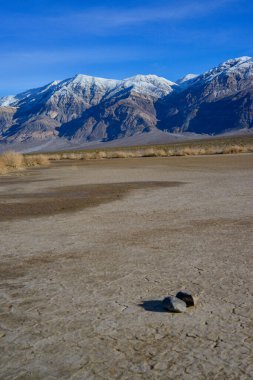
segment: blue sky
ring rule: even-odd
[[[90,1],[72,0],[0,0],[0,96],[17,93],[26,89],[40,86],[56,79],[65,79],[78,73],[119,79],[139,74],[155,74],[174,80],[188,73],[201,73],[227,59],[245,55],[253,56],[253,0],[247,0],[161,0],[157,1],[151,0],[109,0],[105,1],[97,0]]]

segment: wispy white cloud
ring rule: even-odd
[[[126,6],[127,1],[119,2],[119,6],[111,7],[105,2],[103,7],[93,7],[94,1],[84,1],[81,9],[77,11],[76,4],[82,2],[69,2],[69,8],[55,5],[61,0],[55,0],[53,9],[44,7],[42,12],[31,12],[26,9],[13,7],[13,11],[0,12],[0,41],[1,49],[0,74],[1,92],[17,92],[25,88],[45,83],[58,77],[64,78],[78,72],[94,75],[120,78],[133,75],[138,72],[156,72],[173,80],[190,70],[198,72],[220,61],[225,57],[252,54],[252,44],[250,39],[252,28],[249,17],[245,17],[253,7],[249,0],[158,0],[152,7],[149,0],[145,6]],[[215,25],[216,16],[225,23],[220,26]],[[241,22],[243,18],[249,19],[248,24]],[[194,68],[189,68],[189,58]]]
[[[237,2],[239,0],[213,0],[212,2],[203,0],[204,1],[180,1],[180,0],[167,6],[146,7],[124,8],[90,8],[83,12],[73,13],[67,15],[59,15],[55,17],[50,17],[47,21],[54,23],[55,27],[59,27],[65,25],[66,22],[71,29],[74,25],[74,28],[92,32],[108,31],[126,27],[142,26],[146,23],[165,22],[169,21],[174,22],[202,17],[216,11],[229,4]]]
[[[65,13],[67,12],[60,10],[57,14],[49,16],[41,15],[31,16],[16,14],[12,14],[12,19],[0,18],[2,27],[7,27],[13,23],[21,28],[33,30],[40,30],[44,27],[45,34],[51,30],[54,34],[57,30],[64,34],[75,32],[84,32],[90,34],[110,33],[116,30],[138,27],[148,23],[165,22],[179,22],[185,20],[200,18],[215,12],[224,7],[233,3],[237,3],[244,0],[216,0],[210,1],[204,0],[200,1],[192,0],[178,0],[170,2],[168,6],[154,6],[123,8],[125,7],[116,7],[112,8],[108,7],[89,7],[85,10]]]

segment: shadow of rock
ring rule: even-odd
[[[158,312],[163,312],[167,313],[169,312],[165,310],[163,306],[163,304],[161,300],[149,300],[145,301],[142,301],[144,302],[138,305],[143,308],[147,311]]]

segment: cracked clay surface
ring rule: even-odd
[[[76,380],[91,379],[217,379],[222,380],[253,379],[253,324],[252,315],[253,293],[253,155],[155,158],[99,161],[55,164],[47,169],[37,169],[0,179],[0,207],[2,211],[0,222],[0,379],[8,380],[19,379],[71,379]],[[161,299],[185,288],[200,297],[197,306],[182,314],[171,314],[161,309]],[[16,219],[14,211],[7,218],[8,209],[7,204],[15,204],[22,209]],[[48,199],[47,212],[30,212],[39,208],[39,201],[44,207]],[[54,207],[52,197],[57,198],[60,209]],[[86,202],[80,201],[80,197],[87,197]]]

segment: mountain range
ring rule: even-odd
[[[115,144],[130,141],[132,145],[135,142],[166,142],[170,139],[204,135],[218,135],[228,133],[244,133],[253,131],[253,59],[248,56],[229,60],[201,75],[189,74],[175,82],[153,75],[139,75],[122,80],[104,79],[78,74],[72,78],[61,81],[55,81],[42,87],[26,91],[17,95],[0,98],[0,146],[2,150],[18,147],[19,149],[42,150],[80,146],[89,146],[114,141]]]

